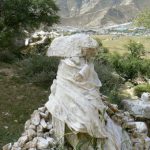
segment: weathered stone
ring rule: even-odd
[[[130,111],[128,112],[136,117],[150,119],[150,114],[149,116],[150,112],[150,101],[146,102],[147,101],[135,100],[123,100],[122,103],[125,110]]]
[[[4,146],[3,145],[3,150],[11,150],[12,146],[12,143],[10,143],[8,144]]]
[[[28,119],[25,124],[25,129],[26,131],[29,127],[31,123],[30,119],[29,121]]]
[[[142,133],[146,135],[148,134],[148,130],[147,125],[143,122],[135,122],[136,128],[139,133]]]
[[[36,132],[32,129],[29,129],[26,131],[29,139],[30,140],[34,137],[36,136]]]
[[[42,112],[40,112],[41,119],[42,118],[47,119],[48,117],[48,115]]]
[[[37,144],[37,148],[41,150],[48,148],[49,144],[48,140],[47,140],[43,138],[39,137],[38,140]]]
[[[37,109],[39,110],[39,111],[43,113],[47,110],[46,109],[45,107],[41,107]]]
[[[47,124],[47,129],[51,130],[53,128],[52,124],[48,123]]]
[[[28,142],[27,144],[26,142],[25,148],[27,149],[32,148],[36,148],[37,144],[37,138],[32,139],[34,140]]]
[[[53,135],[54,133],[54,129],[52,129],[49,131],[50,135]]]
[[[47,125],[44,119],[41,119],[40,123],[43,128],[47,128]]]
[[[38,150],[35,148],[30,148],[27,150]]]
[[[30,129],[36,130],[36,126],[32,124],[29,126],[29,130]]]
[[[11,150],[21,150],[21,148],[19,147],[15,147],[13,146]]]
[[[150,150],[150,138],[148,137],[144,139],[145,143],[145,150]]]
[[[141,100],[146,102],[150,101],[150,93],[146,92],[144,92],[141,96]]]
[[[43,128],[42,125],[38,125],[40,126],[37,126],[37,133],[43,132]]]
[[[39,126],[40,120],[40,115],[38,111],[36,109],[31,116],[31,122],[32,124],[37,126],[38,124]]]
[[[48,132],[44,133],[44,137],[43,135],[44,138],[49,137],[50,133]]]
[[[49,143],[51,146],[54,145],[55,145],[55,140],[53,138],[49,137],[46,138]]]
[[[23,136],[19,138],[18,143],[19,147],[23,147],[24,145],[28,140],[29,139],[27,135],[25,136]]]

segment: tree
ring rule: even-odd
[[[150,9],[145,9],[147,10],[142,11],[137,17],[135,20],[135,24],[138,26],[142,26],[146,28],[150,28]]]
[[[31,31],[32,29],[32,31],[36,28],[37,28],[42,24],[49,26],[51,26],[55,23],[58,23],[59,21],[59,17],[57,16],[58,8],[53,0],[1,0],[0,3],[0,51],[8,49],[12,49],[14,42],[15,37],[20,37],[24,36],[23,33],[24,30]]]

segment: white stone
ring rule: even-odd
[[[26,135],[27,136],[23,136],[19,138],[18,143],[19,147],[23,147],[24,145],[28,140],[28,136]]]
[[[30,140],[34,137],[36,136],[36,132],[32,129],[29,129],[26,131],[29,139]]]
[[[10,150],[21,150],[21,148],[19,147],[12,147],[12,149]]]
[[[19,147],[19,146],[18,142],[15,142],[13,146],[14,147]]]
[[[46,138],[50,145],[55,145],[55,140],[53,138],[49,137]]]
[[[47,119],[48,117],[48,115],[42,112],[40,112],[41,118]]]
[[[41,150],[48,148],[49,144],[48,140],[45,139],[41,137],[39,137],[38,140],[37,144],[37,148]]]
[[[53,130],[55,129],[52,129],[49,131],[50,135],[53,135],[55,131]]]
[[[45,107],[42,107],[38,108],[39,111],[44,113],[46,109]]]
[[[38,125],[40,126],[37,126],[37,133],[42,132],[43,132],[43,128],[42,125]]]
[[[41,119],[40,123],[43,128],[47,128],[47,125],[44,119]]]
[[[126,111],[127,111],[134,116],[137,117],[143,118],[150,119],[150,101],[133,100],[132,100],[123,100],[122,103],[122,105]]]
[[[25,129],[26,131],[29,127],[31,123],[30,119],[29,121],[28,119],[25,124]]]
[[[39,126],[40,120],[40,115],[38,111],[36,109],[31,116],[31,122],[32,124],[37,126],[38,124]]]
[[[32,139],[34,140],[28,142],[27,144],[26,142],[25,148],[27,149],[32,148],[36,148],[37,144],[37,138]]]
[[[11,150],[12,146],[12,143],[10,143],[8,144],[4,146],[3,145],[3,150]]]
[[[29,130],[30,129],[36,130],[36,126],[32,124],[29,126]]]
[[[150,93],[146,92],[144,92],[141,96],[141,100],[146,102],[150,101]]]
[[[137,130],[139,133],[143,133],[147,135],[148,134],[148,130],[147,125],[143,122],[135,122],[135,123]]]
[[[52,124],[48,123],[47,124],[47,129],[51,130],[53,128]]]
[[[49,137],[50,133],[48,132],[44,133],[44,137],[43,135],[44,138]]]
[[[149,150],[150,148],[150,138],[148,137],[144,139],[145,143],[145,150]]]
[[[38,150],[35,148],[30,148],[27,150]]]

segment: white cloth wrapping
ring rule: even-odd
[[[94,70],[94,65],[91,63],[85,65],[84,59],[81,60],[79,65],[77,65],[70,59],[64,59],[66,60],[61,60],[61,62],[58,69],[57,78],[54,82],[51,88],[52,92],[49,97],[49,101],[46,104],[46,106],[53,116],[54,116],[62,121],[64,121],[69,127],[75,131],[80,132],[87,133],[94,137],[100,138],[104,138],[107,137],[107,132],[105,131],[105,127],[104,120],[99,120],[101,114],[102,116],[105,110],[105,107],[101,100],[99,90],[100,85],[101,87],[101,83],[95,71]],[[74,78],[74,77],[77,73],[81,73],[83,77],[83,81],[81,82],[77,82]]]
[[[88,35],[82,34],[76,34],[74,35],[69,36],[65,36],[59,37],[54,39],[49,48],[47,52],[47,56],[51,56],[66,57],[84,56],[85,54],[81,53],[82,49],[88,48],[92,48],[94,49],[98,47],[98,43]]]

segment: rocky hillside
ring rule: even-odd
[[[60,9],[60,15],[62,18],[61,22],[63,25],[82,26],[91,27],[107,25],[114,24],[118,24],[130,21],[133,18],[137,15],[139,11],[145,8],[150,6],[150,1],[148,0],[100,0],[55,0],[58,5]]]

